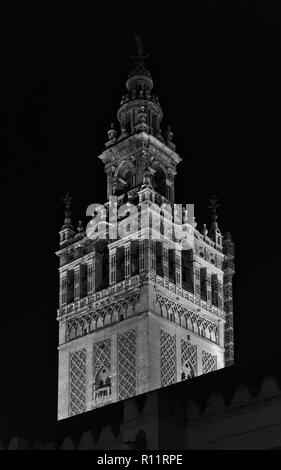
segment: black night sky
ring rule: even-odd
[[[63,204],[59,201],[67,188],[73,195],[73,220],[76,227],[79,218],[86,222],[86,208],[91,203],[106,200],[106,181],[102,162],[96,157],[103,151],[110,122],[114,121],[131,65],[129,57],[135,49],[132,31],[142,32],[145,51],[150,53],[148,64],[164,114],[162,130],[170,123],[174,130],[178,153],[183,158],[176,180],[176,202],[194,204],[199,227],[208,222],[208,199],[214,192],[220,198],[219,223],[222,231],[231,230],[236,246],[236,269],[234,296],[236,365],[240,366],[249,362],[266,361],[281,353],[280,338],[281,324],[277,282],[280,277],[277,257],[280,250],[277,169],[280,97],[279,92],[279,12],[266,2],[173,2],[154,9],[149,3],[131,2],[129,8],[108,5],[103,11],[74,10],[62,12],[42,11],[8,13],[1,16],[1,64],[2,160],[2,261],[4,282],[2,291],[0,437],[25,433],[36,427],[51,424],[56,420],[57,371],[57,351],[58,261],[54,253],[58,248],[58,233],[63,221]]]

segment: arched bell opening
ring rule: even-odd
[[[136,177],[134,168],[131,162],[123,162],[117,169],[115,173],[115,195],[118,196],[125,193],[126,192],[136,185]]]
[[[167,190],[166,179],[166,175],[163,169],[159,166],[155,166],[153,169],[155,170],[155,172],[153,176],[153,186],[156,192],[165,197],[167,197]]]

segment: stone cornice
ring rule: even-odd
[[[120,142],[118,142],[113,146],[106,150],[100,155],[97,157],[105,163],[106,167],[114,162],[117,163],[125,158],[133,155],[142,149],[142,144],[146,144],[145,148],[150,151],[153,156],[160,158],[170,165],[172,160],[176,165],[182,161],[182,158],[175,152],[166,145],[158,140],[157,138],[144,132],[140,132],[132,135]]]

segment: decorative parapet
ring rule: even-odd
[[[66,319],[82,313],[86,313],[89,308],[98,308],[108,304],[108,297],[121,292],[127,293],[131,289],[138,287],[145,281],[144,276],[137,275],[133,277],[122,281],[116,284],[62,307],[57,310],[57,320]],[[169,281],[165,280],[164,278],[153,273],[149,273],[149,280],[153,281],[157,284],[182,298],[187,300],[197,307],[211,313],[213,315],[223,320],[225,319],[225,312],[217,307],[213,306],[210,302],[206,302],[199,297],[191,293]],[[96,301],[97,303],[93,305]]]
[[[57,320],[65,319],[64,320],[79,314],[84,313],[91,307],[99,307],[108,304],[108,297],[121,292],[127,293],[131,289],[137,287],[142,284],[145,276],[137,275],[135,277],[129,278],[102,290],[62,307],[57,310]],[[153,281],[157,284],[182,298],[187,300],[196,306],[204,310],[221,319],[225,320],[225,312],[217,307],[213,306],[210,302],[206,302],[199,297],[191,293],[169,281],[165,280],[164,278],[153,273],[149,273],[149,280]],[[96,302],[98,302],[95,306],[91,305]]]
[[[217,307],[213,306],[210,302],[206,302],[199,297],[191,293],[169,281],[166,280],[160,276],[150,273],[149,279],[154,281],[157,284],[166,289],[180,297],[187,300],[193,304],[201,309],[206,310],[204,311],[209,312],[220,319],[225,319],[225,312]]]
[[[212,254],[218,253],[217,254],[219,255],[219,259],[222,263],[224,256],[222,253],[222,247],[217,244],[211,240],[208,236],[205,236],[202,234],[196,229],[194,230],[197,240],[195,240],[195,247],[196,253],[200,253],[200,250],[207,246],[208,246],[208,250],[206,253],[206,259]]]
[[[57,312],[57,319],[59,320],[74,316],[74,315],[82,313],[90,308],[98,308],[104,305],[108,305],[108,297],[122,292],[127,293],[130,288],[136,287],[140,284],[141,280],[141,275],[136,275],[136,276],[129,278],[111,286],[78,300],[58,309]],[[93,305],[95,302],[99,302],[97,304]]]

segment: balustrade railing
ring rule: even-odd
[[[112,393],[111,386],[112,385],[109,385],[104,387],[96,389],[95,390],[95,385],[93,388],[93,400],[95,404],[99,404],[102,403],[110,398]]]

